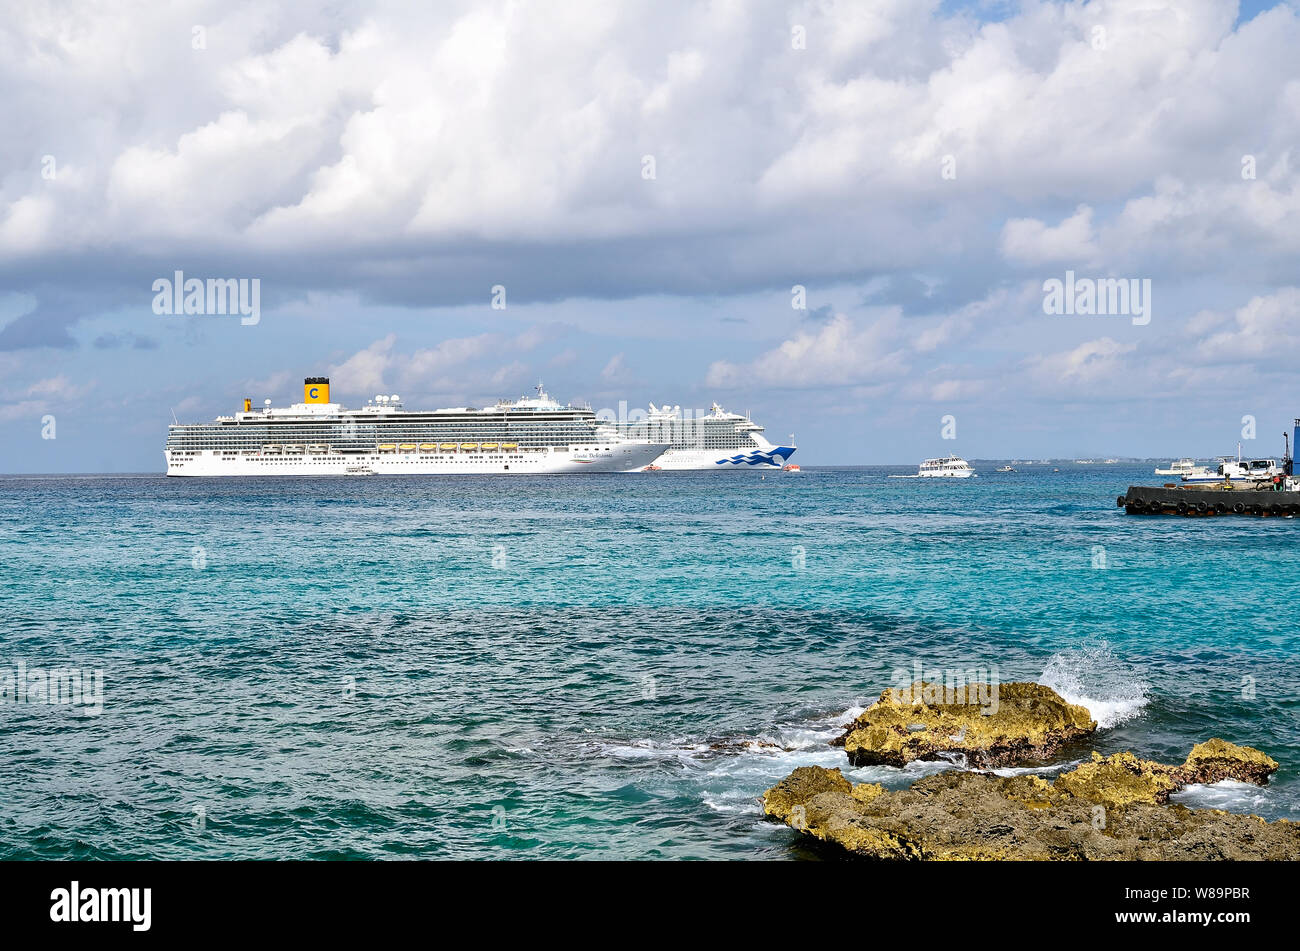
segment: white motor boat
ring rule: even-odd
[[[954,455],[946,457],[925,460],[919,465],[917,476],[921,478],[965,478],[974,477],[976,473],[967,461]]]

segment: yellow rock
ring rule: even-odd
[[[843,776],[839,769],[828,770],[821,767],[798,767],[785,780],[764,793],[763,806],[766,815],[785,821],[790,821],[795,807],[803,807],[818,794],[827,791],[851,792],[852,786]]]
[[[1099,755],[1050,783],[1033,774],[1008,777],[953,769],[918,780],[911,789],[886,791],[879,784],[852,784],[837,770],[802,766],[764,794],[764,811],[810,838],[863,858],[915,861],[1058,860],[1182,860],[1215,861],[1300,859],[1300,825],[1221,811],[1167,806],[1168,793],[1181,785],[1188,766],[1167,766],[1122,752],[1105,758]],[[1187,760],[1197,766],[1212,762],[1214,770],[1268,769],[1271,759],[1256,750],[1212,740]]]
[[[865,804],[871,801],[884,792],[883,785],[876,783],[867,783],[865,784],[853,784],[850,794],[853,799]]]
[[[1056,786],[1077,798],[1111,808],[1122,807],[1136,803],[1157,804],[1167,802],[1169,794],[1182,785],[1172,774],[1171,768],[1151,761],[1141,760],[1128,751],[1105,758],[1094,752],[1091,761],[1059,776],[1056,781]]]
[[[1208,783],[1227,778],[1260,784],[1267,782],[1269,776],[1279,768],[1279,763],[1258,749],[1236,745],[1220,738],[1214,738],[1194,746],[1179,773],[1184,783]]]
[[[881,765],[902,766],[914,760],[933,760],[945,755],[964,755],[974,767],[995,767],[1051,758],[1067,743],[1089,736],[1097,727],[1085,707],[1070,704],[1049,688],[1036,683],[968,684],[958,691],[939,684],[918,681],[907,688],[889,688],[849,726],[840,741],[854,766]]]

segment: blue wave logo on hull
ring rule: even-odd
[[[757,450],[714,461],[716,466],[759,466],[780,467],[796,450],[792,447],[776,447],[770,450]]]

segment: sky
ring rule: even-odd
[[[528,392],[541,380],[552,396],[602,409],[661,403],[749,412],[781,444],[793,433],[803,465],[907,464],[950,451],[972,458],[1215,456],[1253,432],[1246,453],[1277,455],[1300,404],[1300,6],[1224,0],[917,0],[518,2],[138,3],[127,1],[18,4],[0,26],[0,473],[162,471],[166,425],[238,410],[243,398],[299,401],[303,376],[329,375],[335,399],[353,406],[378,393],[400,395],[409,409],[482,404]],[[157,313],[155,281],[184,278],[259,281],[257,317]],[[1048,313],[1051,282],[1110,281],[1135,291],[1124,314]]]

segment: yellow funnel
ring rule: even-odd
[[[313,377],[304,379],[304,402],[308,404],[325,404],[330,402],[329,391],[329,379],[322,377]]]

